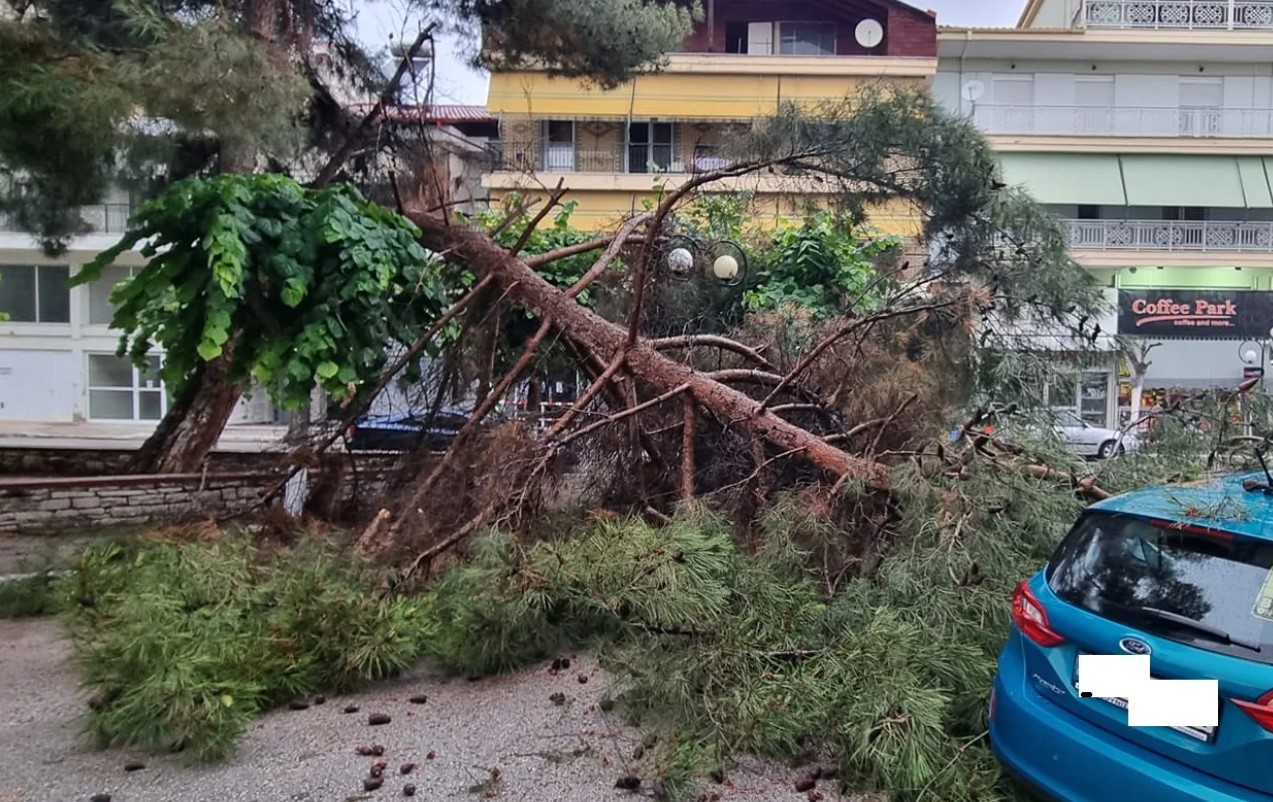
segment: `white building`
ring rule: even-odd
[[[1273,3],[1268,0],[1031,0],[1015,29],[941,29],[934,93],[943,106],[968,117],[985,133],[1000,156],[1005,181],[1024,186],[1063,220],[1075,260],[1092,272],[1119,303],[1118,319],[1107,324],[1146,343],[1162,343],[1151,353],[1146,387],[1156,392],[1150,403],[1175,390],[1234,385],[1244,377],[1243,343],[1268,341],[1273,321],[1273,57]],[[1052,404],[1070,407],[1093,422],[1109,424],[1130,405],[1131,380],[1126,366],[1111,358],[1108,370],[1087,373],[1050,392]],[[1189,314],[1144,314],[1144,309],[1186,308]]]
[[[135,444],[146,437],[167,410],[168,397],[153,371],[143,371],[115,355],[120,333],[108,327],[113,313],[108,297],[115,284],[144,262],[138,252],[127,253],[95,283],[70,289],[68,280],[103,249],[116,244],[126,225],[131,207],[125,195],[114,195],[108,202],[82,210],[83,217],[96,231],[73,240],[65,255],[46,257],[34,239],[0,215],[0,309],[9,319],[0,323],[0,443],[35,444],[39,442],[82,440]],[[279,430],[261,425],[277,423],[279,416],[262,392],[240,402],[231,423],[237,428],[223,440],[246,445],[275,440]],[[156,370],[163,355],[157,351],[150,361]]]
[[[124,231],[132,208],[128,196],[117,192],[104,203],[81,211],[94,233],[74,239],[65,255],[47,258],[33,237],[0,215],[0,309],[9,319],[0,323],[0,445],[116,444],[128,448],[141,443],[167,411],[168,398],[155,373],[163,356],[157,350],[151,360],[152,370],[139,370],[126,359],[115,356],[120,332],[108,328],[113,315],[109,297],[113,287],[145,262],[137,251],[124,255],[93,284],[70,289],[67,280],[103,250],[115,244]],[[443,106],[426,109],[391,109],[390,124],[418,126],[438,143],[431,163],[422,166],[418,184],[425,189],[441,187],[456,210],[473,213],[486,204],[480,171],[489,166],[487,141],[495,132],[495,124],[482,107]],[[220,443],[221,448],[252,449],[276,442],[285,432],[285,414],[273,406],[265,392],[257,391],[241,400]],[[315,404],[314,416],[321,415],[321,404]]]

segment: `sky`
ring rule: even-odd
[[[468,58],[476,43],[476,31],[464,33],[449,32],[436,40],[437,54],[436,102],[484,105],[486,101],[487,75],[468,66]],[[410,0],[350,0],[352,6],[358,10],[356,19],[359,36],[365,44],[373,48],[387,48],[392,41],[413,40],[419,29],[407,24],[420,19],[420,12],[410,11]],[[940,25],[1009,27],[1015,25],[1026,0],[911,0],[911,4],[919,8],[936,10]]]

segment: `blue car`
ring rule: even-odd
[[[1094,504],[1085,511],[1043,570],[1019,585],[1012,600],[1013,627],[1000,656],[989,705],[990,741],[1003,767],[1042,798],[1064,802],[1273,802],[1273,493],[1266,473],[1139,490]],[[1219,712],[1216,727],[1129,727],[1125,700],[1082,697],[1077,689],[1077,657],[1083,654],[1148,655],[1153,679],[1217,679]]]

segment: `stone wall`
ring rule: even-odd
[[[256,504],[263,493],[279,482],[279,474],[230,473],[226,474],[26,479],[0,478],[0,534],[39,534],[71,530],[133,526],[161,522],[179,522],[220,516],[245,511]]]
[[[102,476],[123,474],[127,462],[135,451],[128,449],[21,448],[0,447],[0,476],[47,477]],[[208,470],[218,472],[238,472],[269,471],[277,468],[282,455],[276,452],[212,452],[208,458]],[[388,459],[380,455],[360,455],[357,460],[378,463]]]
[[[125,527],[223,517],[251,510],[265,493],[276,490],[285,475],[275,454],[269,470],[217,471],[196,474],[65,476],[0,476],[0,534],[42,534],[94,528]],[[322,466],[308,471],[309,505],[306,511],[335,522],[356,522],[374,514],[387,479],[396,468],[396,457],[371,454],[352,461],[348,455],[331,455]]]

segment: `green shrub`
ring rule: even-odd
[[[87,728],[101,746],[127,745],[156,750],[185,750],[198,760],[224,758],[254,718],[263,711],[298,696],[324,691],[344,691],[406,669],[416,660],[427,637],[429,617],[421,601],[379,597],[369,568],[328,543],[315,541],[266,555],[245,538],[232,536],[215,543],[107,544],[87,549],[67,583],[70,602],[65,618],[87,686],[94,692]]]
[[[57,579],[53,574],[44,573],[0,582],[0,618],[20,618],[50,616],[56,614],[60,608],[60,587]]]

